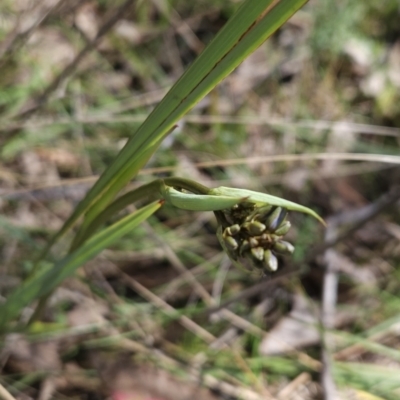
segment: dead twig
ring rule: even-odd
[[[0,398],[4,399],[5,400],[17,400],[4,388],[5,387],[0,384]]]
[[[286,386],[281,390],[279,392],[277,396],[278,399],[283,400],[290,398],[291,394],[295,392],[297,388],[311,381],[311,377],[309,373],[305,372],[303,372],[294,379]]]
[[[35,6],[21,13],[17,18],[17,20],[13,28],[4,39],[0,45],[0,69],[7,61],[9,55],[17,51],[29,38],[36,28],[46,21],[48,17],[55,8],[60,7],[65,0],[58,0],[58,2],[49,6],[43,1],[38,2]],[[31,18],[36,15],[38,18]],[[25,18],[28,21],[24,21]]]
[[[326,240],[325,242],[313,248],[305,258],[304,263],[308,263],[314,259],[317,255],[321,254],[331,247],[342,241],[353,234],[367,223],[378,215],[388,207],[396,203],[400,198],[400,186],[394,186],[391,190],[380,197],[374,202],[364,207],[354,210],[342,213],[330,219],[329,223],[337,227],[345,225],[351,224],[349,228]]]
[[[325,269],[323,286],[321,324],[322,360],[323,366],[321,374],[321,382],[324,393],[324,400],[335,400],[337,396],[336,386],[333,378],[332,363],[332,343],[328,330],[332,328],[336,310],[338,287],[338,269],[335,264],[332,246],[350,235],[359,229],[389,206],[397,201],[400,197],[400,187],[394,187],[392,190],[382,196],[375,202],[367,206],[355,211],[343,213],[333,218],[328,221],[328,227],[325,236],[325,243],[318,250],[325,246]],[[340,226],[351,222],[352,226],[340,235]]]
[[[60,198],[67,198],[76,201],[81,200],[91,186],[99,177],[98,174],[86,177],[78,178],[64,179],[58,182],[45,185],[39,185],[34,187],[18,189],[0,189],[0,197],[7,200],[24,200],[29,201],[31,195],[40,201],[45,201],[56,200]],[[356,165],[355,164],[343,165],[332,171],[321,172],[320,170],[310,171],[308,179],[313,180],[327,179],[332,177],[356,175],[368,172],[374,172],[394,167],[394,164],[372,164],[368,162],[361,162]],[[259,183],[263,185],[270,184],[280,184],[291,173],[287,174],[272,174],[267,177],[260,179]],[[140,171],[139,175],[152,175],[156,173],[160,173],[172,172],[177,167],[160,167],[158,168],[146,168]],[[215,186],[227,186],[231,183],[223,180],[214,181]],[[131,184],[128,188],[135,188],[137,184]],[[193,163],[194,166],[200,168],[199,163]],[[217,160],[215,166],[219,165]]]
[[[274,286],[275,285],[282,280],[292,276],[298,275],[301,272],[297,269],[293,268],[286,268],[280,271],[270,278],[265,278],[260,282],[246,289],[239,293],[224,301],[219,305],[210,307],[203,312],[208,315],[209,315],[214,313],[236,302],[247,298],[252,297],[265,290],[270,286]]]
[[[229,383],[220,380],[208,374],[203,377],[203,382],[205,386],[211,389],[219,391],[225,394],[234,398],[237,398],[249,400],[262,400],[266,397],[246,388],[238,387],[234,386]]]
[[[338,287],[338,271],[335,263],[335,259],[332,255],[333,249],[327,249],[324,256],[325,268],[323,283],[321,321],[321,339],[322,349],[321,360],[323,366],[321,372],[321,383],[325,400],[335,400],[337,395],[337,390],[333,376],[332,361],[332,346],[328,336],[330,336],[328,330],[334,327],[334,320],[336,308]],[[325,241],[331,240],[335,240],[337,236],[337,227],[329,221],[327,230],[325,236]]]
[[[313,121],[309,120],[289,121],[285,119],[273,118],[269,116],[242,116],[220,115],[209,115],[191,114],[184,117],[185,122],[196,124],[220,124],[255,125],[277,127],[289,129],[313,129],[317,131],[333,130],[345,133],[351,133],[363,135],[370,135],[396,137],[400,137],[400,130],[399,128],[376,125],[362,124],[340,121]],[[151,105],[161,100],[166,92],[165,88],[156,91],[136,96],[128,101],[123,105],[118,104],[117,108],[112,106],[106,111],[86,114],[80,117],[78,122],[67,117],[43,118],[39,120],[19,122],[12,125],[8,125],[6,129],[39,129],[52,124],[69,124],[77,122],[84,124],[125,123],[139,123],[144,121],[148,116],[147,114],[125,115],[118,115],[121,113],[140,106]],[[6,128],[0,127],[0,131]],[[328,153],[334,156],[335,153]]]

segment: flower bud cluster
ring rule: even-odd
[[[277,254],[292,254],[295,246],[281,239],[289,230],[291,225],[287,218],[287,210],[284,208],[270,205],[260,206],[250,203],[243,202],[236,205],[230,209],[223,212],[226,220],[226,225],[222,230],[221,236],[223,243],[229,254],[235,261],[244,258],[250,261],[251,265],[267,273],[275,272],[278,268],[278,263]]]

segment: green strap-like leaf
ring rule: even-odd
[[[308,0],[246,0],[215,38],[178,81],[135,133],[113,163],[103,174],[81,202],[58,234],[56,239],[65,232],[85,213],[92,207],[85,224],[89,224],[112,200],[115,196],[136,174],[159,145],[164,137],[172,130],[176,122],[237,66],[285,21]]]
[[[273,2],[264,0],[247,0],[221,31],[213,41],[171,89],[162,101],[139,128],[118,157],[121,167],[112,178],[114,182],[111,191],[111,195],[115,195],[139,170],[134,159],[150,146],[154,146],[173,126],[184,115],[201,99],[229,74],[250,54],[257,48],[274,32],[299,8],[308,0],[280,0],[264,17],[260,18]],[[130,158],[131,162],[121,163],[125,157]],[[104,202],[103,197],[98,203]]]

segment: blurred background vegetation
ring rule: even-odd
[[[294,399],[343,398],[366,399],[398,399],[400,395],[400,208],[399,204],[400,160],[400,6],[398,1],[312,0],[181,121],[177,129],[167,138],[132,187],[155,178],[175,175],[195,179],[210,187],[223,185],[265,191],[314,208],[329,222],[327,230],[306,216],[293,214],[290,240],[296,244],[294,258],[281,260],[284,267],[276,278],[268,279],[231,268],[215,237],[216,224],[212,213],[188,213],[168,207],[92,261],[54,293],[43,320],[24,333],[2,337],[0,384],[16,398],[137,399],[163,398]],[[146,116],[235,11],[240,2],[224,0],[212,1],[154,0],[148,1],[2,0],[0,10],[0,302],[29,274],[36,256]],[[48,261],[55,260],[66,251],[73,234],[58,243]],[[210,312],[219,303],[226,305],[221,311]],[[31,310],[26,309],[23,316],[28,320]]]

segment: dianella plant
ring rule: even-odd
[[[157,149],[164,138],[175,129],[177,122],[224,78],[228,75],[304,4],[308,0],[245,0],[220,32],[176,83],[133,135],[114,161],[104,172],[41,254],[32,273],[7,299],[0,307],[0,329],[4,331],[15,329],[12,321],[16,320],[22,309],[38,299],[37,311],[43,306],[46,299],[63,280],[74,273],[79,267],[152,215],[166,203],[190,211],[213,211],[218,221],[218,237],[223,248],[236,265],[244,265],[249,269],[257,268],[265,274],[278,270],[277,254],[292,254],[294,246],[282,239],[290,228],[288,210],[306,213],[322,221],[318,215],[308,208],[268,194],[227,187],[208,188],[196,182],[176,177],[156,180],[121,196],[118,195],[138,173]],[[79,223],[79,228],[67,254],[53,265],[43,262],[51,248],[63,235]],[[114,215],[139,200],[145,205],[109,226],[103,227]]]

